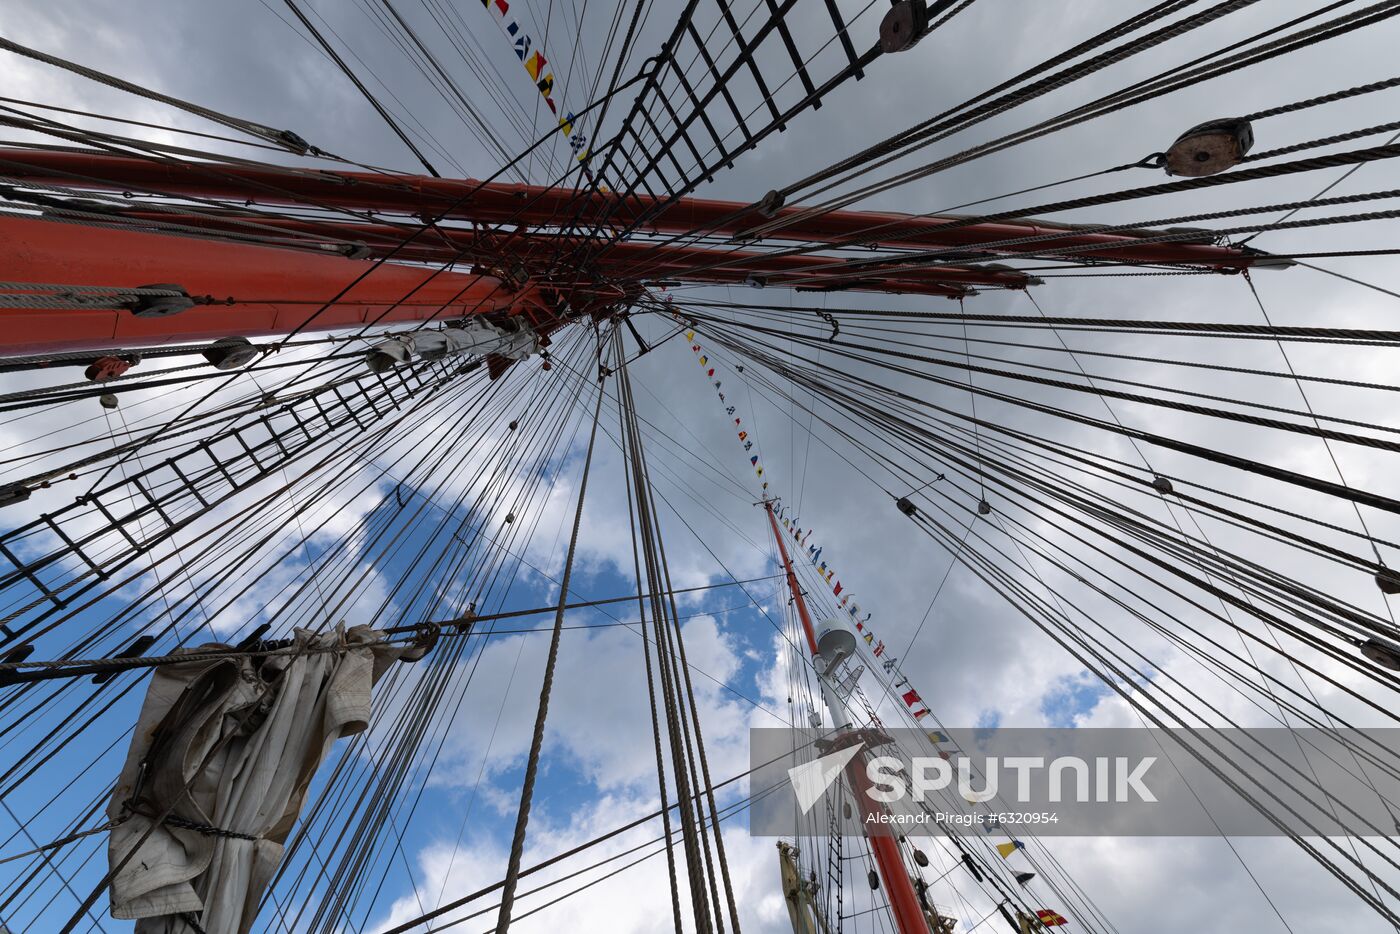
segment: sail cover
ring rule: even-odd
[[[137,922],[138,934],[206,931],[210,934],[244,934],[251,929],[263,893],[281,860],[284,844],[302,808],[312,777],[336,740],[368,728],[372,685],[395,658],[413,653],[412,647],[385,644],[378,631],[363,626],[320,633],[298,629],[286,654],[199,660],[163,665],[154,672],[125,764],[107,811],[116,822],[109,839],[112,916]],[[209,643],[190,652],[228,650],[230,646]]]

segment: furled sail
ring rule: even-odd
[[[117,919],[137,920],[136,932],[243,934],[251,929],[262,896],[282,858],[283,846],[303,806],[313,776],[337,739],[364,731],[369,725],[372,685],[396,658],[412,656],[412,646],[384,643],[378,630],[360,626],[321,633],[298,629],[289,647],[270,654],[208,657],[209,653],[234,650],[215,643],[190,650],[197,659],[160,666],[153,675],[125,764],[107,810],[115,825],[109,840],[112,915]]]

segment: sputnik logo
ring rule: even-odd
[[[846,766],[863,748],[864,743],[860,742],[838,750],[825,756],[789,769],[788,774],[801,810],[805,815],[819,801]]]

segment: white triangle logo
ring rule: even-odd
[[[802,812],[807,813],[824,795],[827,790],[846,766],[863,748],[864,743],[857,743],[812,761],[789,769],[788,774]]]

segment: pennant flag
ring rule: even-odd
[[[864,640],[868,645],[873,643],[874,637],[872,632],[866,632],[864,636]]]
[[[996,845],[996,849],[1003,859],[1008,858],[1016,851],[1025,847],[1021,841],[1013,840],[1009,842]]]
[[[539,79],[544,66],[547,62],[544,56],[537,50],[524,64],[532,79]]]
[[[707,356],[702,354],[699,358],[699,362],[701,366],[705,366],[707,364],[708,360]]]
[[[758,456],[753,456],[749,459],[751,460],[751,465],[757,465],[758,460]]]
[[[694,340],[695,336],[695,331],[686,331],[686,339],[692,341]]]
[[[738,437],[741,441],[747,439],[747,432],[743,431],[738,432]]]
[[[514,38],[513,46],[519,60],[525,61],[532,45],[532,40],[519,26],[515,21],[507,25],[507,33]]]
[[[931,712],[927,709],[921,709],[913,712],[913,716],[916,721],[921,719],[926,716]]]
[[[712,368],[708,370],[707,374],[709,377],[713,377],[715,370]]]
[[[930,742],[937,744],[949,742],[949,738],[943,733],[939,731],[931,731],[926,735]]]
[[[913,690],[910,690],[903,695],[903,700],[907,706],[912,707],[921,700],[917,692]]]
[[[1015,875],[1015,879],[1019,885],[1024,886],[1037,875],[1033,872],[1020,872]]]
[[[874,657],[878,657],[877,658],[883,654],[885,648],[885,644],[881,640],[872,653]]]
[[[839,596],[842,590],[842,586],[840,582],[837,582],[833,590],[833,596]]]
[[[1048,927],[1060,926],[1068,923],[1066,918],[1054,911],[1047,909],[1039,909],[1035,912],[1040,923]]]

